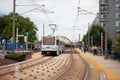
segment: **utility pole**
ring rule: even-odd
[[[80,33],[79,35],[79,43],[80,41]]]
[[[23,37],[25,38],[26,46],[26,50],[28,50],[28,41],[29,43],[28,39],[28,31],[27,34],[26,32],[27,36]]]
[[[108,45],[107,47],[108,42],[106,41],[108,41],[107,28],[107,17],[108,11],[107,0],[105,3],[105,28],[104,26],[105,30],[105,57],[103,58],[107,59],[108,57],[107,49]]]
[[[18,44],[18,27],[16,30],[16,52],[17,50],[18,46],[17,48]]]
[[[91,46],[93,46],[93,36],[91,36]]]
[[[45,23],[43,23],[43,37],[45,33]]]
[[[13,38],[13,52],[14,54],[14,50],[15,38],[15,5],[16,7],[15,3],[16,5],[16,0],[13,0],[13,25],[12,30],[13,34],[12,32]]]
[[[103,33],[101,31],[101,53],[103,56]]]
[[[88,22],[88,50],[89,52],[90,42],[90,26]]]

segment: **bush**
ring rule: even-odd
[[[26,56],[27,55],[19,53],[16,53],[12,54],[6,54],[5,57],[6,59],[10,59],[18,61],[24,61]]]
[[[113,50],[116,52],[120,52],[120,34],[116,34],[115,37],[115,43],[113,45]]]

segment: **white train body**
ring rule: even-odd
[[[43,36],[41,48],[41,51],[43,55],[58,55],[63,52],[64,45],[60,43],[63,43],[59,41],[58,37],[52,36]]]

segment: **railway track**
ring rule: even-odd
[[[99,71],[95,70],[95,68],[91,67],[91,66],[88,61],[87,61],[79,55],[76,51],[69,49],[65,52],[65,53],[55,57],[47,56],[49,57],[42,57],[42,58],[29,61],[24,62],[11,65],[4,67],[0,67],[0,80],[101,80],[99,76]],[[95,76],[97,77],[94,77]]]
[[[63,71],[65,72],[63,72],[56,77],[56,80],[87,80],[88,72],[88,66],[84,59],[81,58],[79,54],[77,54],[73,49],[72,51],[70,59],[71,57],[70,62],[70,63],[68,67]]]
[[[29,67],[32,67],[38,64],[42,64],[44,62],[52,58],[52,57],[47,57],[47,58],[42,57],[38,59],[33,59],[34,60],[24,61],[24,62],[15,63],[15,64],[7,65],[7,66],[2,66],[0,67],[0,80],[10,80],[10,78],[9,77],[7,77],[8,79],[5,78],[6,79],[2,78],[3,77],[7,75],[11,74],[11,76],[14,76],[15,79],[14,73],[16,72],[16,67],[18,67],[21,72],[22,70],[29,68]],[[11,80],[12,80],[12,79]]]
[[[1,67],[0,70],[1,70],[0,75],[0,80],[44,80],[49,79],[53,80],[55,76],[59,74],[59,73],[65,69],[69,62],[69,55],[66,55],[66,57],[63,53],[63,55],[61,55],[58,57],[44,57],[40,59],[26,62],[25,63],[18,63],[16,64],[18,67],[16,68],[20,68],[16,71],[15,69],[16,69],[15,65],[12,65],[5,67]],[[17,65],[19,64],[19,66]]]

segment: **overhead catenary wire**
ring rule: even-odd
[[[45,16],[49,21],[52,25],[53,23],[53,22],[50,18],[46,13],[55,13],[52,11],[50,11],[43,8],[40,9],[43,11],[43,12]],[[54,29],[51,25],[50,27],[53,32],[53,35],[56,29],[57,31],[57,26],[56,23]],[[34,0],[28,0],[34,2],[32,4],[35,6],[39,6],[39,4]],[[40,10],[36,11],[34,12],[40,12],[38,11]]]
[[[44,14],[48,20],[52,23],[54,22],[50,19],[50,17],[45,13],[55,13],[51,11],[48,11],[47,9],[47,11],[44,9],[42,7],[42,9],[44,13]],[[37,2],[35,0],[31,0],[36,4],[34,5],[39,6]]]
[[[78,12],[79,9],[77,9],[77,14],[75,20],[73,28],[74,27],[76,26],[79,14],[79,10]],[[80,0],[78,0],[78,7],[80,7]]]
[[[35,6],[33,5],[15,5],[18,6],[29,6],[27,7],[31,6]]]
[[[90,14],[95,15],[99,17],[101,17],[101,16],[94,13],[90,11],[83,9],[79,6],[78,7],[78,13],[81,14],[86,14],[84,15]],[[115,2],[114,0],[113,1],[111,5],[111,8],[109,8],[109,13],[111,11],[114,6],[113,6]],[[81,12],[87,12],[85,13],[79,13]],[[80,4],[79,2],[78,4]],[[81,0],[79,0],[79,1],[80,1]]]
[[[79,7],[78,8],[79,13],[78,11],[78,13],[83,14],[81,13],[79,12],[85,12],[87,13],[82,13],[84,14],[88,15],[86,14],[98,15],[90,11],[83,9]]]
[[[37,8],[35,5],[36,4],[30,4],[32,5],[28,4],[26,5],[20,4],[18,5],[16,4],[17,7],[21,6],[25,7],[24,6],[32,7],[30,6],[35,6],[35,8],[31,9],[20,14],[21,15],[25,14],[29,12],[32,12],[41,8],[46,5],[42,4],[38,4]],[[41,12],[42,12],[42,11],[41,10]]]
[[[53,14],[55,12],[47,10],[43,8],[41,8],[42,11],[46,17],[49,21],[49,22],[53,23],[53,22],[50,18],[46,13],[52,13]],[[32,1],[31,2],[33,5],[38,7],[40,5],[34,0],[30,0],[28,1]],[[38,11],[42,12],[39,10],[33,12],[40,12]]]
[[[80,5],[80,0],[78,0],[78,8]]]
[[[73,27],[73,40],[75,37],[74,36],[76,24],[77,24],[79,13],[79,9],[77,9],[77,13],[76,16]],[[78,8],[80,5],[80,0],[78,0]]]
[[[19,15],[21,15],[25,14],[29,12],[31,12],[40,8],[46,5],[42,5],[42,6],[37,7],[30,10],[24,12]]]

